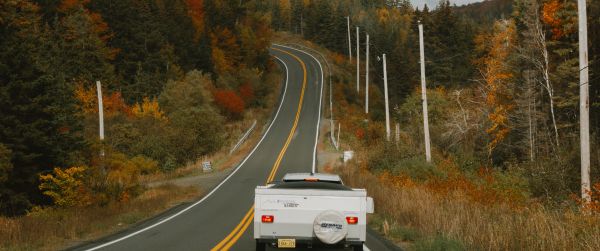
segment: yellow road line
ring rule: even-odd
[[[286,51],[275,48],[271,48],[273,49],[287,54],[293,57],[301,64],[303,71],[303,80],[301,92],[298,107],[292,128],[275,162],[267,179],[266,183],[270,182],[274,179],[283,157],[292,139],[297,127],[301,112],[307,79],[306,65],[300,58]],[[220,242],[210,251],[225,250],[229,250],[239,239],[249,226],[253,219],[254,205],[252,205],[250,209],[234,229]]]
[[[239,231],[236,235],[222,250],[229,250],[238,240],[246,230],[249,226],[252,221],[252,217],[248,219],[244,225],[241,231]]]
[[[228,240],[230,240],[239,229],[242,228],[244,222],[248,220],[253,218],[253,214],[254,206],[252,206],[248,212],[246,214],[242,220],[234,229],[231,233],[216,246],[212,249],[211,250],[211,251],[215,251],[220,249]]]
[[[271,173],[268,178],[266,184],[272,181],[279,167],[281,161],[286,150],[292,139],[298,124],[299,119],[302,108],[304,95],[306,86],[307,77],[307,73],[305,63],[298,57],[286,51],[274,48],[273,49],[280,51],[289,55],[296,59],[301,65],[303,70],[303,80],[300,98],[299,101],[298,108],[292,128],[284,146],[282,150],[279,154],[278,158],[272,169]]]

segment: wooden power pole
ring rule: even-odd
[[[578,0],[578,7],[579,31],[578,29],[579,47],[580,83],[580,134],[581,156],[581,189],[583,202],[591,202],[590,191],[590,147],[589,124],[589,80],[588,57],[587,23],[586,0]]]
[[[360,78],[359,69],[360,61],[359,42],[359,28],[357,25],[356,30],[356,75],[357,73],[356,80],[356,84],[357,94],[359,91],[359,82]]]
[[[384,80],[384,88],[385,108],[386,128],[386,138],[389,142],[391,133],[390,131],[390,127],[389,108],[388,91],[387,76],[386,55],[387,54],[383,54],[383,70],[384,76],[383,74]]]
[[[425,144],[426,158],[427,162],[431,162],[430,136],[429,132],[428,113],[428,108],[426,90],[425,66],[424,51],[423,25],[419,22],[418,26],[419,30],[420,52],[421,83],[422,100],[423,112],[424,134],[425,138]]]
[[[352,55],[351,46],[351,42],[350,25],[350,20],[348,15],[347,18],[347,27],[348,43],[348,48],[349,58],[351,62],[352,60]]]
[[[366,34],[366,64],[365,69],[366,73],[365,84],[365,113],[368,114],[369,112],[369,34]]]

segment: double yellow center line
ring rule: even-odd
[[[303,72],[303,82],[297,111],[295,117],[294,122],[286,141],[277,158],[266,181],[267,184],[274,179],[283,157],[291,141],[296,130],[299,120],[303,102],[307,78],[306,65],[299,57],[281,49],[271,48],[289,55],[295,59],[301,64]],[[221,241],[210,251],[229,250],[234,245],[248,228],[254,217],[254,205],[252,205],[248,211],[236,227]]]

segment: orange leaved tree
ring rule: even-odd
[[[512,21],[504,20],[500,20],[495,23],[493,32],[487,40],[487,53],[482,60],[480,67],[486,92],[485,100],[488,110],[488,118],[491,125],[486,130],[491,139],[487,146],[489,156],[491,156],[493,151],[507,136],[511,129],[510,120],[509,116],[514,108],[514,98],[512,93],[513,81],[512,69],[509,63],[515,37],[515,26]]]

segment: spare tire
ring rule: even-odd
[[[337,243],[346,237],[348,229],[347,227],[347,223],[343,215],[339,212],[331,210],[323,212],[316,216],[313,225],[313,229],[316,236],[320,241],[326,244],[333,244]]]

